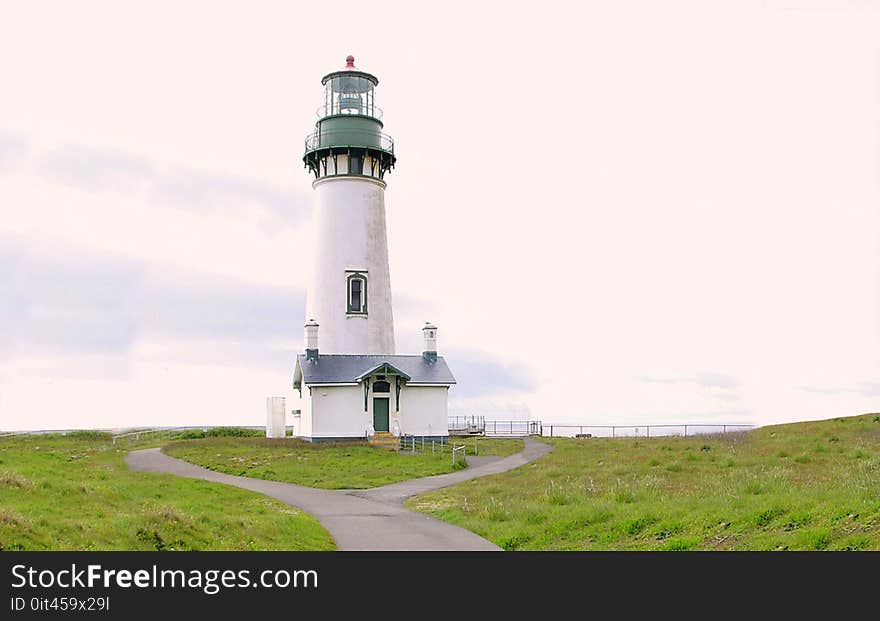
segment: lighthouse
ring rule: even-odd
[[[314,251],[306,301],[305,348],[296,358],[292,386],[299,393],[300,407],[294,411],[293,435],[309,441],[365,440],[398,449],[400,435],[436,439],[448,436],[448,391],[456,382],[444,358],[437,353],[437,326],[428,321],[422,329],[425,344],[421,354],[399,355],[395,347],[384,194],[387,174],[396,162],[393,140],[383,132],[382,111],[375,105],[376,76],[356,68],[352,55],[347,57],[345,67],[323,76],[324,97],[314,131],[305,140],[304,164],[314,178],[315,207],[313,214]]]
[[[306,296],[306,319],[316,319],[321,327],[321,349],[327,353],[346,354],[395,354],[395,348],[384,195],[387,173],[395,165],[394,142],[383,131],[382,112],[375,102],[376,77],[355,67],[353,56],[347,56],[345,67],[323,76],[324,97],[314,131],[305,140],[304,164],[314,177],[313,186],[315,198],[313,217],[314,243],[313,263]]]

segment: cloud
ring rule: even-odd
[[[300,338],[302,318],[305,312],[305,293],[302,289],[264,286],[238,282],[226,278],[189,274],[163,274],[153,273],[146,280],[138,295],[137,316],[146,333],[154,336],[181,338],[204,338],[242,342],[258,342],[287,341]]]
[[[697,373],[695,380],[701,387],[712,388],[722,388],[726,389],[739,387],[742,383],[736,378],[718,373],[709,372]]]
[[[126,192],[140,191],[154,183],[158,175],[151,164],[144,158],[115,151],[98,149],[73,145],[66,145],[40,157],[38,165],[40,172],[53,181],[92,192],[103,191]]]
[[[14,135],[0,132],[0,171],[11,169],[19,161],[23,158],[27,151],[27,146],[24,139]]]
[[[117,256],[74,249],[28,245],[14,239],[0,238],[0,323],[4,328],[0,334],[0,354],[25,351],[48,352],[64,355],[79,354],[127,354],[139,339],[190,341],[199,340],[222,341],[232,344],[284,343],[300,337],[299,324],[304,312],[304,292],[298,289],[270,287],[184,272],[168,271]]]
[[[58,256],[42,253],[40,249],[23,245],[20,241],[3,238],[0,242],[0,321],[4,328],[0,337],[0,354],[23,348],[41,350],[95,352],[117,352],[126,350],[135,341],[136,325],[128,309],[143,272],[133,263],[121,260],[107,261],[81,254]]]
[[[150,361],[172,360],[176,363],[228,365],[278,369],[291,368],[300,342],[306,295],[302,289],[265,286],[195,272],[165,270],[120,256],[74,248],[28,243],[0,236],[0,326],[0,355],[16,354],[49,361],[27,369],[28,374],[56,377],[83,377],[95,372],[106,379],[108,363],[126,368],[138,347],[137,357]],[[458,399],[527,393],[537,388],[531,373],[524,367],[475,350],[453,349],[443,352],[458,381],[453,393]],[[70,368],[77,359],[90,361],[87,369]]]
[[[880,383],[876,382],[870,382],[866,383],[862,383],[858,391],[861,394],[867,396],[880,396]]]
[[[730,389],[740,387],[741,381],[734,377],[715,372],[699,372],[692,376],[668,376],[664,377],[652,376],[639,376],[638,379],[643,382],[650,383],[663,383],[668,384],[691,383],[698,385],[705,388],[711,388]]]
[[[458,383],[452,390],[451,396],[458,398],[483,397],[511,393],[532,392],[537,386],[537,382],[533,379],[533,375],[522,365],[502,361],[484,352],[471,350],[450,349],[443,354]]]
[[[146,158],[122,152],[76,145],[65,145],[38,158],[38,171],[49,180],[91,192],[114,192],[128,194],[145,194],[152,202],[204,213],[260,208],[289,224],[299,223],[307,215],[311,202],[305,195],[264,182],[233,175],[179,168],[160,169]]]
[[[151,188],[151,198],[157,202],[171,203],[205,211],[231,208],[237,205],[257,205],[293,224],[302,219],[308,211],[310,203],[307,197],[299,195],[262,183],[238,177],[187,170],[176,170],[169,174],[158,176]]]
[[[807,392],[832,395],[838,395],[848,393],[861,395],[871,397],[880,396],[880,383],[876,382],[862,382],[856,385],[844,386],[832,386],[810,385],[801,386],[800,389]]]

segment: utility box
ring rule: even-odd
[[[281,438],[286,436],[285,416],[286,408],[285,396],[279,397],[267,397],[266,402],[266,438]]]

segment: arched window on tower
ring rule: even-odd
[[[347,314],[367,314],[367,277],[365,272],[347,272],[346,284],[347,286]]]

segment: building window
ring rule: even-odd
[[[347,276],[347,313],[352,314],[367,314],[367,281],[366,274],[362,272],[349,272]]]
[[[386,381],[375,381],[373,385],[373,389],[374,393],[386,393],[390,392],[390,382]]]

